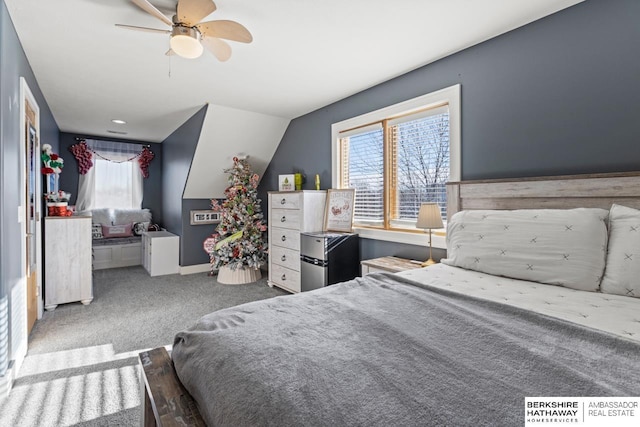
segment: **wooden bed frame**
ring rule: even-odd
[[[461,210],[496,209],[522,209],[549,208],[566,209],[580,207],[594,207],[608,209],[614,203],[640,209],[640,172],[627,172],[625,173],[613,173],[543,177],[452,182],[447,184],[448,217]],[[139,357],[140,361],[141,389],[143,397],[143,426],[206,426],[199,412],[196,403],[178,379],[171,359],[165,348],[161,347],[140,353]]]
[[[512,179],[501,179],[453,182],[447,184],[447,214],[449,219],[454,213],[462,210],[495,209],[566,209],[582,207],[609,209],[613,203],[640,209],[640,172],[623,172],[596,174],[556,176]]]

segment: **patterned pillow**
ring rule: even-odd
[[[92,239],[103,239],[104,237],[102,233],[102,228],[101,224],[92,224]]]
[[[623,295],[640,298],[640,242],[640,211],[623,206],[614,204],[611,208],[609,218],[609,242],[605,272],[601,287],[603,293]]]
[[[567,210],[542,209],[538,210],[490,211],[463,211],[455,214],[448,223],[447,238],[448,257],[441,261],[445,264],[501,276],[562,286],[579,290],[598,291],[604,270],[607,244],[606,210],[582,208]]]
[[[102,233],[105,238],[124,237],[128,237],[132,236],[132,223],[122,225],[116,225],[110,226],[106,225],[102,225]]]
[[[150,224],[150,222],[138,222],[133,225],[133,234],[137,236],[141,236],[143,233],[147,231]]]

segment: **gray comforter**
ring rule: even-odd
[[[172,355],[180,379],[196,400],[207,423],[212,426],[432,426],[524,425],[524,396],[640,396],[640,344],[531,312],[446,291],[387,274],[373,274],[363,278],[311,292],[265,300],[218,311],[205,316],[191,329],[177,334]]]

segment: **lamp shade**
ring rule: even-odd
[[[180,56],[189,59],[193,59],[202,55],[204,49],[200,41],[200,35],[196,29],[192,28],[188,28],[180,26],[176,26],[172,31],[172,35],[170,41],[171,50]]]
[[[416,228],[423,229],[434,229],[443,228],[443,223],[439,206],[435,203],[423,203],[420,208],[416,224]]]

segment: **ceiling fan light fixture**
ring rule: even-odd
[[[204,49],[200,41],[200,34],[197,29],[178,25],[173,28],[171,35],[170,46],[173,52],[182,57],[189,59],[195,59],[202,55]]]

